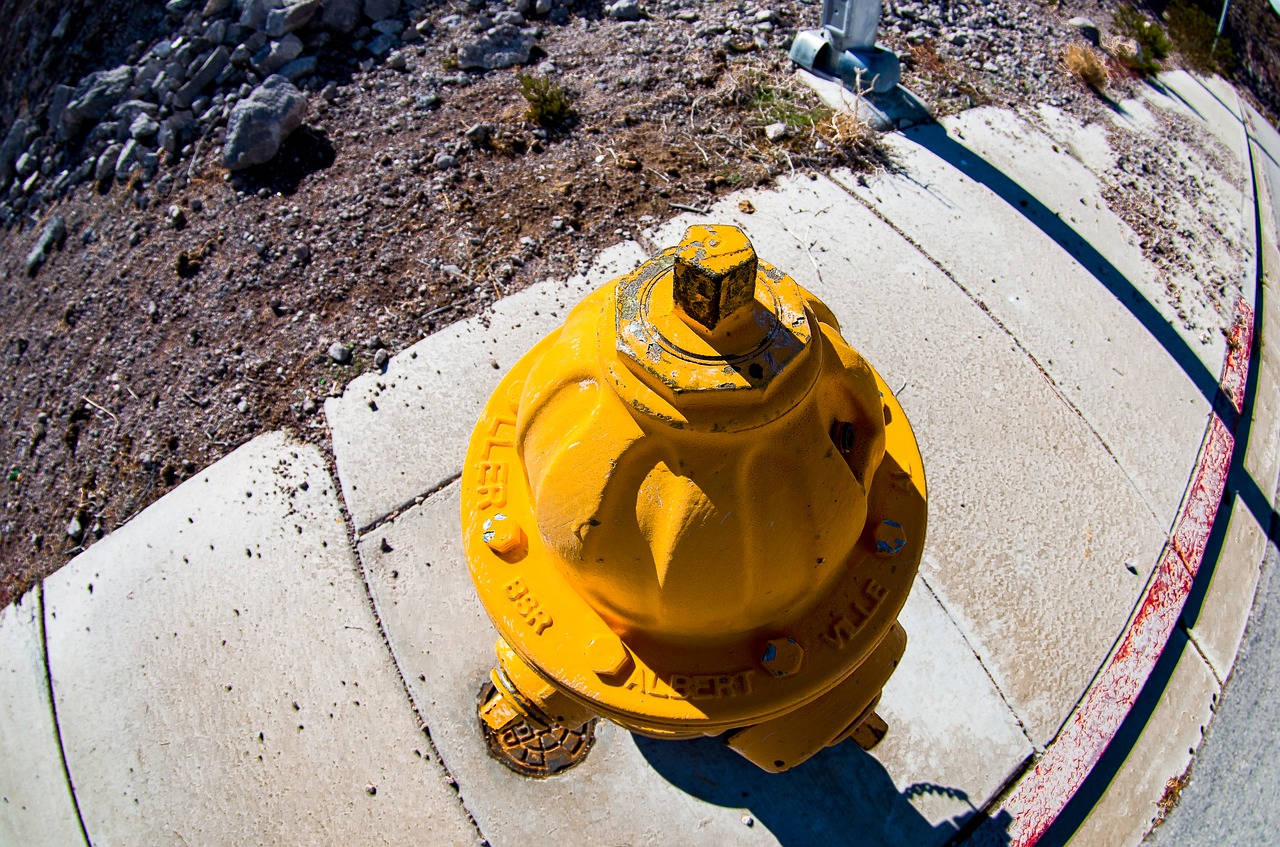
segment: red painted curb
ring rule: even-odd
[[[1067,724],[1001,806],[1012,819],[999,842],[1018,847],[1033,847],[1055,820],[1111,743],[1150,675],[1176,625],[1201,563],[1225,486],[1235,439],[1227,425],[1216,412],[1211,419],[1193,477],[1173,532],[1137,609],[1115,652],[1093,682]],[[1242,297],[1236,303],[1236,317],[1219,386],[1234,404],[1237,415],[1242,413],[1253,330],[1253,309]],[[975,843],[984,843],[984,826],[975,835]]]

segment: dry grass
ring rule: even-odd
[[[1108,71],[1102,57],[1093,49],[1083,45],[1074,44],[1067,47],[1062,58],[1062,64],[1068,72],[1096,91],[1102,91],[1107,85],[1110,79]]]

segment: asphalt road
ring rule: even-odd
[[[1275,574],[1280,562],[1275,546],[1271,546],[1265,559],[1251,617],[1237,662],[1224,688],[1216,716],[1196,756],[1190,782],[1170,816],[1143,842],[1150,847],[1257,847],[1280,844],[1280,731],[1280,700],[1275,689],[1280,677],[1280,578]]]

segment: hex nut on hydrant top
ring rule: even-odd
[[[714,734],[765,771],[783,772],[848,737],[870,749],[888,729],[873,711],[907,641],[897,619],[920,563],[926,527],[926,484],[917,443],[901,407],[877,372],[844,341],[832,311],[784,273],[758,259],[743,231],[731,226],[692,226],[679,244],[592,293],[510,370],[487,403],[470,441],[462,479],[462,529],[468,564],[479,596],[499,634],[495,667],[480,696],[480,718],[492,752],[520,773],[545,775],[574,764],[587,754],[596,717],[648,736],[672,739]]]

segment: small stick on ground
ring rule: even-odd
[[[90,405],[108,415],[114,422],[116,426],[119,426],[119,420],[117,416],[109,410],[90,399],[87,395],[82,395],[82,398]]]
[[[691,212],[704,215],[708,215],[711,213],[709,209],[701,208],[689,205],[673,202],[669,202],[669,207],[679,210]]]

